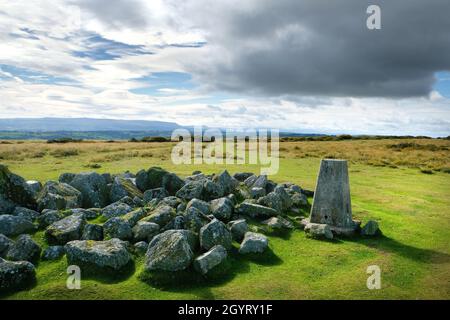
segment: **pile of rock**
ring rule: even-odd
[[[258,219],[271,228],[293,228],[293,223],[281,215],[307,204],[306,195],[300,187],[290,184],[276,184],[263,175],[259,176],[248,173],[238,173],[232,176],[226,171],[216,175],[206,175],[198,172],[184,179],[159,167],[139,171],[136,175],[129,173],[114,175],[91,172],[77,174],[63,173],[57,181],[49,181],[42,185],[34,181],[28,182],[0,166],[0,256],[7,260],[0,260],[0,288],[20,287],[34,277],[34,265],[39,259],[54,260],[66,255],[68,263],[80,266],[83,272],[123,272],[133,259],[133,254],[145,255],[145,271],[159,271],[174,272],[191,268],[205,275],[226,260],[233,245],[233,241],[239,243],[239,254],[262,253],[268,248],[268,238],[262,234],[253,232],[248,220]],[[43,230],[48,245],[44,250],[28,235],[39,229]],[[9,278],[16,273],[17,279]]]
[[[135,175],[128,172],[116,175],[100,174],[94,172],[77,174],[65,173],[60,176],[58,181],[49,181],[42,185],[34,181],[27,181],[12,173],[5,166],[0,166],[0,258],[0,290],[22,287],[35,279],[34,265],[39,259],[54,260],[66,255],[68,264],[78,265],[83,272],[124,272],[133,261],[133,255],[145,255],[144,272],[174,272],[190,269],[206,275],[226,260],[235,241],[239,246],[238,254],[260,254],[268,250],[269,240],[252,224],[261,223],[269,229],[293,229],[295,224],[288,217],[287,213],[296,214],[309,203],[307,199],[311,192],[291,183],[278,184],[270,180],[264,175],[255,175],[251,173],[236,173],[233,177],[226,171],[216,174],[208,175],[198,172],[184,179],[159,167],[154,167],[140,171]],[[29,236],[38,229],[44,230],[46,244],[44,249]],[[332,231],[310,225],[307,229],[314,233],[322,233],[326,236]],[[363,231],[368,234],[379,228],[371,224]]]

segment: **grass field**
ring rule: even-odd
[[[66,258],[56,262],[40,262],[37,269],[37,283],[32,289],[2,297],[13,299],[347,299],[450,299],[450,173],[450,140],[378,140],[314,142],[285,142],[280,144],[280,169],[278,174],[270,178],[277,182],[291,181],[307,189],[314,189],[321,157],[348,158],[354,218],[364,221],[371,219],[378,221],[384,235],[380,238],[368,239],[356,238],[327,242],[308,239],[301,230],[270,237],[271,254],[262,259],[254,260],[233,254],[234,263],[228,277],[214,283],[161,288],[152,287],[138,279],[143,263],[140,259],[135,262],[135,272],[122,279],[82,279],[82,290],[66,290]],[[92,171],[118,173],[127,170],[133,172],[156,165],[183,176],[190,175],[193,170],[200,170],[206,173],[218,172],[226,167],[230,172],[247,171],[258,172],[258,166],[194,165],[174,166],[170,159],[170,143],[87,142],[59,145],[42,142],[17,142],[0,144],[0,162],[8,165],[10,170],[28,179],[44,181],[57,178],[63,172]],[[382,286],[381,290],[368,290],[366,286],[366,268],[370,265],[381,266]],[[45,247],[42,231],[33,236]]]

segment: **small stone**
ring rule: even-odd
[[[211,270],[215,267],[222,263],[227,257],[227,252],[224,247],[220,245],[215,245],[217,246],[212,247],[209,251],[201,255],[195,259],[193,263],[195,270],[204,275],[205,275]]]
[[[151,241],[154,236],[158,234],[160,227],[158,224],[151,222],[139,221],[133,228],[132,230],[135,242],[136,241],[147,241],[147,242]]]
[[[254,253],[262,253],[267,249],[268,245],[268,241],[267,237],[259,233],[249,232],[247,232],[241,244],[239,249],[239,253],[243,254]]]
[[[331,230],[329,225],[325,224],[310,223],[306,224],[306,225],[304,229],[307,235],[312,238],[317,239],[329,239],[329,240],[333,239],[333,234]]]
[[[215,218],[219,219],[220,220],[229,220],[231,216],[233,213],[234,207],[232,201],[226,197],[221,198],[210,201],[210,207],[211,211]]]
[[[60,258],[65,254],[65,250],[63,246],[51,246],[49,247],[43,251],[42,255],[42,259],[45,260],[56,260]]]
[[[364,236],[376,236],[381,234],[381,231],[377,222],[373,220],[369,220],[364,226],[361,230],[361,235]]]
[[[231,232],[233,239],[239,242],[243,239],[245,235],[248,230],[248,225],[245,219],[239,219],[237,220],[229,221],[228,226]]]

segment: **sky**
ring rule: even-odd
[[[31,117],[78,117],[172,121],[182,125],[198,125],[227,128],[276,128],[287,131],[337,134],[341,133],[446,136],[450,134],[450,0],[406,0],[386,1],[344,0],[340,1],[318,0],[182,0],[54,0],[14,1],[0,0],[0,118]],[[369,30],[366,25],[367,8],[371,3],[381,7],[381,30]]]

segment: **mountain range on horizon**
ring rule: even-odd
[[[128,120],[106,119],[84,118],[48,118],[18,118],[0,119],[0,131],[14,131],[37,132],[45,132],[68,131],[74,132],[95,131],[146,131],[153,132],[170,131],[184,127],[174,122],[155,121],[145,120]]]

